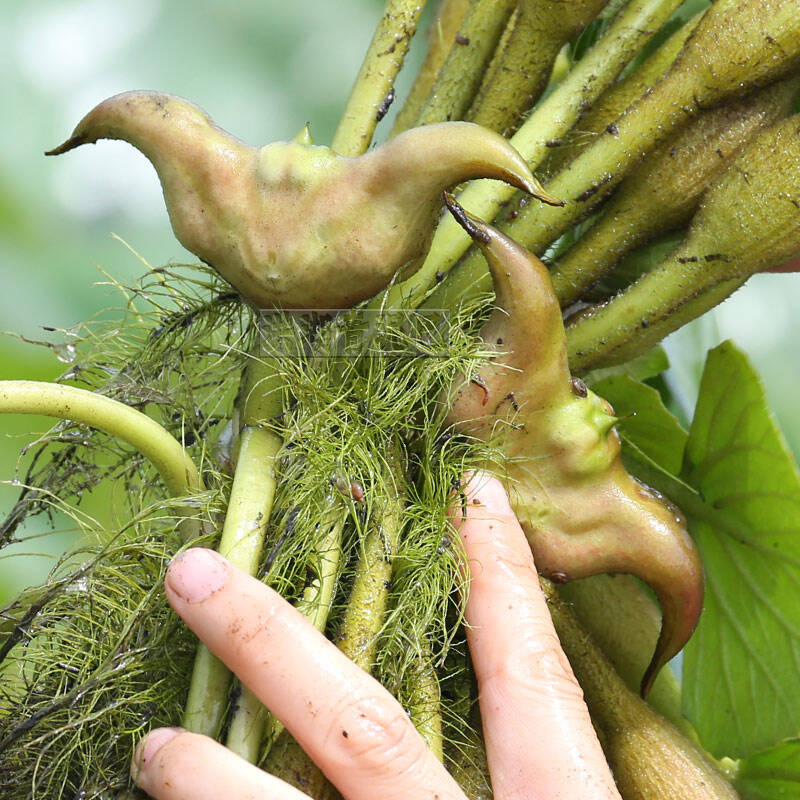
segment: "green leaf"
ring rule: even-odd
[[[736,780],[736,788],[745,800],[800,800],[800,739],[782,743],[775,747],[752,756],[741,764]]]
[[[800,733],[800,484],[797,468],[770,414],[762,385],[746,357],[729,341],[710,351],[701,383],[700,395],[686,448],[682,479],[697,491],[697,496],[673,497],[689,516],[690,528],[702,552],[707,580],[705,610],[697,631],[684,652],[684,711],[696,728],[704,746],[717,756],[743,757]]]
[[[692,430],[688,436],[662,403],[658,392],[621,374],[597,382],[592,388],[612,403],[618,415],[634,414],[617,424],[622,437],[624,463],[638,478],[666,495],[683,510],[703,555],[707,580],[706,606],[698,630],[686,649],[684,664],[684,712],[696,727],[704,746],[717,756],[743,757],[800,733],[800,602],[800,480],[797,468],[770,415],[760,381],[744,355],[728,342],[708,354]]]
[[[583,379],[591,388],[598,382],[614,375],[626,375],[635,380],[643,380],[654,377],[669,368],[670,364],[665,350],[661,346],[657,346],[622,364],[597,369],[583,375]]]
[[[622,418],[616,427],[625,442],[633,444],[663,469],[675,476],[680,472],[687,435],[674,416],[666,409],[658,392],[654,389],[634,380],[626,375],[618,375],[601,380],[593,386],[593,390],[611,403],[617,416]]]

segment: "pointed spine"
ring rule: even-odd
[[[207,143],[209,135],[223,143],[242,146],[240,142],[219,128],[202,109],[186,100],[167,94],[150,91],[131,91],[114,95],[94,107],[78,124],[69,139],[57,147],[45,152],[47,156],[59,155],[84,144],[89,144],[105,139],[126,141],[141,151],[158,169],[164,165],[166,157],[171,158],[182,149],[195,154],[199,143]]]
[[[497,309],[484,330],[484,337],[495,345],[500,338],[499,349],[508,352],[507,365],[519,369],[534,365],[538,376],[548,372],[553,378],[567,373],[567,365],[564,356],[566,344],[560,308],[555,298],[549,273],[540,260],[526,251],[495,228],[466,210],[450,194],[444,193],[445,202],[449,211],[485,254],[493,280]]]
[[[465,180],[481,177],[501,180],[536,197],[546,203],[561,205],[561,201],[545,191],[533,175],[524,159],[502,136],[473,123],[465,122],[447,122],[411,129],[399,135],[366,158],[384,159],[386,164],[394,168],[397,182],[410,174],[418,176],[423,183],[421,190],[436,193]]]

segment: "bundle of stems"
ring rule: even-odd
[[[20,384],[0,387],[0,411],[49,413],[66,419],[40,445],[18,502],[0,529],[0,547],[13,540],[22,520],[62,508],[86,531],[88,546],[63,560],[42,587],[28,591],[0,614],[0,792],[5,797],[108,797],[127,788],[130,744],[152,725],[177,723],[219,738],[231,748],[317,797],[332,796],[332,788],[279,723],[176,623],[159,591],[168,560],[184,547],[213,542],[224,555],[277,589],[363,668],[373,673],[401,699],[424,738],[459,779],[470,797],[485,797],[489,785],[462,622],[461,553],[446,520],[452,491],[466,469],[493,459],[492,446],[443,430],[447,395],[457,375],[471,375],[490,355],[478,332],[493,303],[484,259],[450,218],[442,220],[420,271],[364,304],[333,317],[254,312],[209,272],[188,278],[175,271],[151,271],[133,292],[123,333],[86,328],[78,360],[58,384],[34,387],[44,400],[34,409]],[[584,309],[568,326],[571,367],[578,372],[635,358],[671,330],[720,301],[749,277],[800,251],[800,203],[785,203],[777,216],[767,207],[770,194],[800,185],[796,107],[800,56],[800,4],[794,0],[717,0],[701,18],[679,0],[466,2],[441,0],[425,63],[391,131],[445,119],[473,119],[514,134],[511,140],[532,168],[547,170],[547,191],[563,205],[542,206],[493,181],[473,181],[459,193],[460,203],[540,254],[552,249],[554,283],[563,305]],[[694,742],[678,709],[679,686],[668,672],[659,676],[647,705],[634,692],[659,631],[651,599],[636,582],[590,581],[566,603],[546,585],[557,625],[625,797],[674,797],[675,785],[657,778],[673,769],[696,798],[735,797],[729,784]],[[389,0],[333,141],[335,151],[352,157],[367,151],[424,3]],[[589,304],[596,282],[611,277],[625,252],[689,222],[688,238],[670,257],[599,308]],[[112,532],[81,516],[75,504],[82,492],[112,478],[124,485],[125,518]],[[661,213],[667,172],[673,196],[670,214]],[[641,736],[620,737],[623,726],[635,726]],[[614,613],[593,614],[602,598]]]

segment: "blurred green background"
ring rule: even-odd
[[[172,236],[155,173],[143,156],[123,142],[102,142],[55,159],[45,159],[42,152],[63,141],[83,114],[106,96],[129,89],[156,89],[189,98],[208,111],[220,125],[251,144],[290,138],[309,120],[317,143],[328,143],[384,3],[380,0],[295,0],[291,3],[261,0],[30,0],[26,3],[4,4],[0,42],[4,78],[0,86],[0,271],[5,289],[0,293],[0,328],[35,340],[64,341],[64,335],[44,332],[43,326],[67,330],[105,308],[120,304],[116,290],[102,284],[104,271],[125,284],[143,271],[142,265],[111,233],[121,236],[152,265],[194,260]],[[797,347],[800,330],[794,311],[800,276],[760,276],[713,314],[673,336],[666,344],[674,365],[669,380],[689,415],[706,349],[725,338],[733,338],[750,354],[763,375],[773,408],[795,453],[800,452],[800,373]],[[68,533],[35,539],[0,556],[0,603],[23,585],[39,580],[71,538]],[[54,352],[5,335],[0,338],[0,378],[52,378],[66,369]],[[18,490],[12,484],[18,452],[33,432],[47,429],[47,420],[6,416],[0,420],[0,512],[12,506]],[[418,61],[423,42],[418,36],[409,61]],[[401,102],[410,78],[402,76],[397,90]],[[380,139],[391,126],[391,115],[379,127]]]

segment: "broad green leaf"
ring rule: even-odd
[[[735,783],[737,789],[744,800],[800,800],[800,739],[782,743],[773,748],[759,753],[742,762]]]
[[[684,652],[684,711],[697,729],[704,746],[717,756],[743,757],[800,733],[800,486],[797,468],[770,414],[760,381],[745,356],[727,341],[709,353],[701,384],[700,394],[687,445],[682,479],[696,491],[696,496],[672,497],[689,516],[690,528],[703,554],[707,583],[706,602],[700,626]]]
[[[612,403],[620,416],[636,412],[618,424],[623,441],[623,459],[632,473],[670,498],[683,510],[703,555],[708,585],[704,616],[686,651],[684,663],[684,711],[698,730],[703,744],[717,756],[743,757],[800,733],[800,482],[795,464],[769,414],[760,382],[745,357],[728,342],[709,353],[690,439],[652,389],[620,374],[596,383],[593,388]],[[677,478],[684,449],[686,454],[683,472]]]
[[[670,364],[666,353],[661,346],[657,346],[622,364],[597,369],[583,375],[583,379],[591,388],[600,381],[615,375],[626,375],[635,380],[639,381],[654,377],[669,368]]]
[[[680,472],[687,435],[676,419],[665,407],[657,391],[625,375],[619,375],[601,380],[593,386],[593,390],[611,403],[617,416],[622,419],[616,427],[624,440],[634,444],[657,464],[669,473],[676,475]]]

